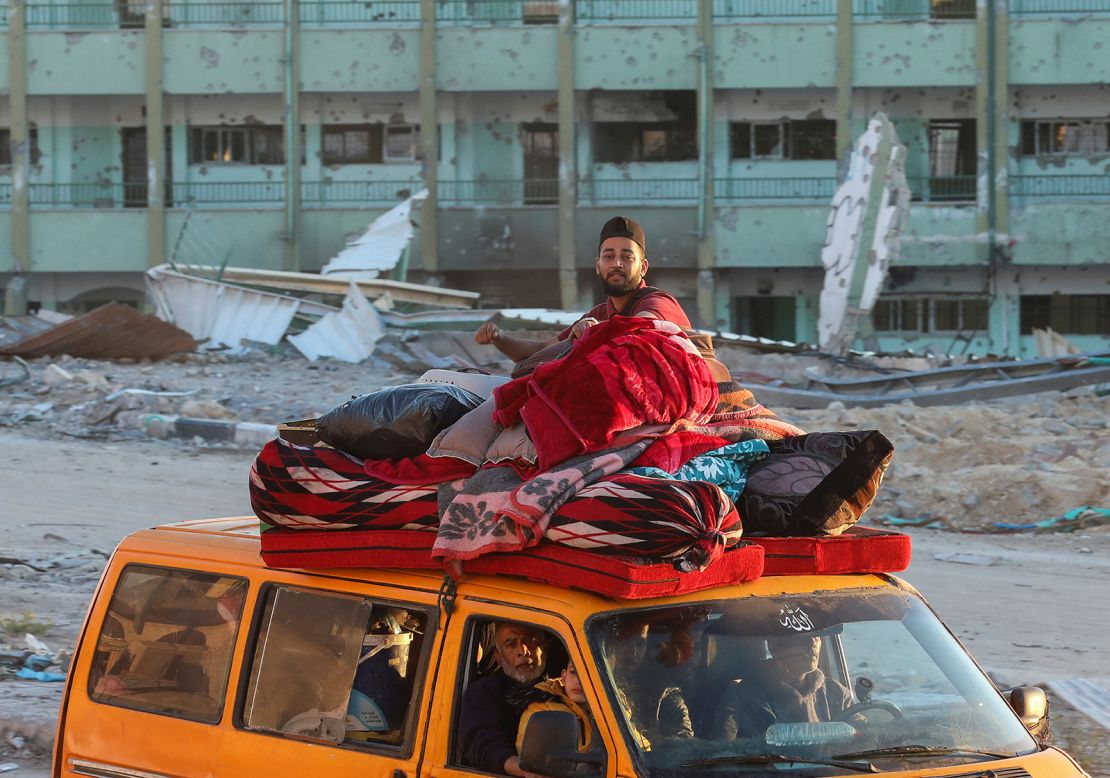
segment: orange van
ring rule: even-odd
[[[550,677],[573,661],[597,727],[596,748],[579,751],[577,722],[571,713],[549,711],[529,717],[520,752],[523,767],[551,776],[821,776],[871,773],[1012,778],[1086,775],[1066,753],[1038,742],[1048,720],[1044,693],[1032,686],[1000,692],[912,587],[888,574],[774,576],[673,597],[629,601],[507,577],[465,576],[456,583],[430,571],[355,569],[321,571],[266,568],[260,562],[257,520],[242,518],[187,522],[136,532],[120,544],[103,574],[79,638],[62,705],[53,763],[54,776],[151,778],[165,776],[469,776],[485,774],[465,764],[457,735],[461,694],[489,667],[489,625],[506,620],[534,625],[547,637],[546,670]],[[788,645],[808,647],[801,672],[838,693],[828,715],[762,718],[787,661]],[[664,698],[680,695],[686,732],[665,731],[660,721]]]

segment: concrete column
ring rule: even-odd
[[[560,0],[558,28],[558,115],[559,161],[558,238],[558,262],[561,306],[568,310],[575,310],[579,307],[575,237],[575,211],[577,204],[576,121],[574,49],[575,21],[573,0]]]
[[[147,0],[145,11],[145,27],[144,50],[146,125],[147,183],[147,242],[148,264],[152,267],[164,263],[166,255],[165,172],[165,135],[163,83],[162,30],[163,0]]]
[[[9,78],[11,173],[12,182],[10,223],[11,227],[10,248],[15,273],[5,290],[4,313],[8,315],[20,315],[27,312],[27,275],[31,270],[29,211],[29,180],[31,164],[31,153],[27,111],[26,17],[24,0],[13,0],[8,7]]]
[[[835,109],[836,131],[836,150],[838,162],[838,177],[842,178],[846,172],[853,142],[852,113],[852,100],[854,60],[854,33],[852,9],[852,0],[837,0],[836,51],[836,69],[835,78],[836,94]]]
[[[290,271],[300,271],[301,176],[301,142],[299,102],[300,98],[300,60],[299,49],[300,37],[299,0],[285,0],[284,81],[284,135],[285,157],[285,250],[282,269]]]
[[[698,0],[697,11],[698,63],[699,73],[697,95],[697,113],[700,187],[697,232],[697,308],[695,325],[708,328],[716,328],[718,323],[715,250],[713,236],[716,217],[713,168],[714,150],[713,122],[715,117],[713,79],[713,0]]]
[[[420,218],[420,239],[423,271],[428,274],[438,273],[438,126],[436,44],[437,33],[435,0],[420,0],[421,29],[420,35],[419,94],[421,125],[421,150],[424,184],[428,194],[421,207]]]
[[[992,186],[995,198],[995,224],[999,245],[1004,245],[1008,241],[1009,225],[1008,177],[1010,156],[1009,141],[1009,91],[1008,44],[1009,40],[1008,9],[1006,0],[993,0],[994,6],[993,41],[993,52],[994,92],[992,104],[993,128],[994,180]]]

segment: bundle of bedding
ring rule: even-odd
[[[269,442],[257,457],[250,478],[251,505],[265,526],[276,528],[263,534],[263,553],[268,559],[320,549],[313,563],[350,565],[360,543],[369,549],[391,544],[398,533],[418,534],[418,540],[404,539],[405,553],[427,553],[428,562],[456,570],[480,560],[503,558],[497,552],[555,548],[620,559],[637,558],[687,573],[706,570],[747,537],[835,536],[851,528],[871,503],[893,452],[889,441],[876,431],[806,433],[768,410],[738,383],[714,383],[698,352],[678,327],[652,319],[618,318],[596,326],[562,358],[497,388],[492,396],[442,428],[424,452],[405,457],[367,460],[324,446],[301,446],[281,439]],[[316,541],[323,534],[349,536]]]

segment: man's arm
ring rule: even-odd
[[[465,763],[472,767],[494,773],[509,772],[510,766],[517,767],[517,758],[514,741],[515,723],[504,699],[500,686],[487,677],[472,683],[463,695],[459,722],[459,738]]]
[[[515,362],[519,362],[531,356],[540,350],[558,342],[557,337],[539,341],[508,336],[493,322],[485,322],[475,334],[474,338],[477,343],[484,345],[492,345]]]

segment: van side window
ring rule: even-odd
[[[273,586],[266,591],[241,717],[244,728],[330,743],[400,745],[405,741],[428,619],[426,610],[375,602],[355,595]]]
[[[130,565],[121,574],[100,631],[89,677],[88,694],[97,702],[208,723],[220,721],[235,640],[247,587],[246,580],[202,572]]]

